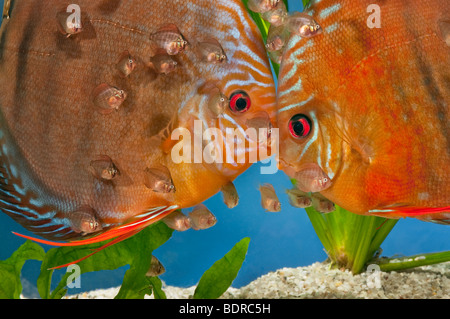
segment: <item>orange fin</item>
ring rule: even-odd
[[[51,270],[63,268],[69,266],[69,265],[78,263],[88,258],[106,248],[126,239],[133,236],[134,235],[141,231],[144,228],[131,231],[116,238],[110,242],[96,249],[91,253],[79,259],[66,264],[61,265],[49,268],[47,269]]]
[[[421,207],[399,206],[382,209],[375,209],[368,212],[372,214],[380,217],[391,218],[403,218],[408,217],[415,218],[426,221],[443,224],[450,225],[450,206],[440,207]]]
[[[26,235],[20,234],[21,233],[12,232],[14,235],[27,239],[40,243],[53,246],[76,246],[75,244],[68,242],[70,243],[62,242],[56,242],[42,239]],[[81,243],[80,245],[82,245]]]
[[[407,216],[414,216],[427,215],[448,212],[450,213],[450,206],[446,206],[448,207],[395,207],[395,210],[403,213]]]
[[[99,248],[92,253],[82,258],[68,264],[51,268],[52,269],[60,268],[72,264],[77,263],[110,246],[134,235],[148,226],[160,220],[171,213],[179,207],[174,205],[167,207],[160,207],[154,208],[144,213],[137,215],[135,219],[125,224],[113,228],[103,233],[93,237],[70,242],[55,242],[37,238],[13,232],[15,235],[41,243],[53,246],[78,246],[101,242],[115,237],[115,239]]]

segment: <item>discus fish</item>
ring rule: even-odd
[[[55,0],[17,0],[9,11],[10,19],[4,20],[0,30],[0,161],[0,209],[32,232],[47,239],[31,238],[42,243],[58,246],[76,246],[116,238],[92,253],[133,235],[176,210],[194,206],[214,195],[251,165],[251,161],[206,163],[196,160],[186,151],[187,160],[175,161],[174,146],[183,146],[183,150],[195,149],[195,139],[176,137],[180,131],[195,135],[194,127],[199,121],[203,129],[214,128],[223,135],[227,128],[245,132],[247,119],[265,111],[272,121],[275,116],[275,86],[262,39],[257,27],[240,0],[151,1],[147,0],[119,1],[77,1],[81,14],[82,31],[67,37],[59,32],[55,20],[58,12],[66,12],[65,4]],[[227,62],[217,64],[201,61],[188,42],[215,38],[227,56]],[[99,224],[98,230],[88,235],[71,227],[74,215],[82,207],[91,207]],[[210,97],[201,90],[206,86],[215,86],[230,102],[219,118],[210,113]],[[158,74],[150,67],[151,59],[162,48],[177,62],[177,68],[168,74]],[[162,166],[166,167],[176,191],[154,191],[155,177],[147,175],[151,170]],[[132,52],[136,66],[126,77],[116,68],[125,51]],[[119,108],[110,94],[97,96],[112,87],[123,90]],[[250,149],[237,144],[236,153],[245,155]],[[229,148],[233,141],[226,140],[224,148]],[[92,93],[103,82],[102,89]]]
[[[229,104],[228,98],[217,88],[217,89],[211,92],[210,91],[208,105],[210,110],[215,118],[219,117],[220,116],[224,113],[227,108]]]
[[[161,274],[165,273],[165,268],[159,260],[154,256],[152,256],[151,261],[150,267],[146,274],[146,276],[152,277],[156,276],[160,276]]]
[[[286,190],[287,195],[288,193],[288,198],[291,205],[298,208],[303,208],[310,207],[312,204],[312,200],[308,195],[307,193],[303,192],[298,189],[295,188],[293,189]]]
[[[330,201],[354,213],[392,218],[414,217],[422,220],[450,224],[450,49],[447,43],[446,24],[450,17],[450,4],[449,0],[415,1],[389,0],[370,6],[371,2],[360,0],[323,0],[312,6],[308,13],[320,27],[322,32],[309,39],[294,33],[286,44],[279,75],[278,124],[280,131],[280,167],[291,177],[297,179],[299,189],[304,192],[319,192]],[[323,202],[324,211],[332,209],[329,203]]]
[[[57,16],[57,25],[60,32],[67,37],[69,37],[72,35],[82,32],[83,30],[82,24],[78,21],[72,20],[71,15],[72,17],[72,12],[68,12],[64,11],[65,12],[58,12],[56,16]]]
[[[95,215],[95,211],[94,211],[89,207],[82,207],[77,211],[73,212],[73,215],[71,219],[71,226],[74,231],[78,233],[86,233],[86,234],[95,232],[102,229],[98,219]]]
[[[174,23],[170,23],[162,26],[160,28],[150,35],[150,39],[159,49],[163,49],[170,55],[175,55],[186,49],[188,43],[177,27]]]
[[[237,191],[233,183],[229,182],[222,187],[221,191],[223,196],[223,200],[226,206],[231,209],[237,206],[239,201],[239,196]]]
[[[290,16],[286,26],[288,30],[294,33],[299,34],[303,38],[307,38],[315,36],[322,32],[321,26],[309,15],[305,13],[301,12],[302,13],[295,13]]]
[[[190,218],[192,228],[195,230],[207,229],[215,225],[217,221],[216,217],[212,214],[210,210],[203,204],[198,204],[200,205],[195,206],[193,210],[189,213],[189,220]]]
[[[199,56],[199,57],[205,61],[213,63],[222,63],[226,61],[227,57],[224,51],[219,42],[215,39],[206,39],[202,42],[200,42],[196,45]]]
[[[289,38],[290,33],[289,32],[288,28],[284,25],[277,26],[273,26],[271,25],[269,29],[268,34],[266,45],[267,50],[271,52],[273,51],[277,51],[283,48]]]
[[[277,26],[281,25],[285,23],[288,15],[286,6],[285,5],[283,1],[280,1],[274,8],[261,14],[261,17],[265,20],[271,24],[271,26]]]
[[[264,13],[269,11],[273,11],[278,6],[281,1],[279,0],[249,0],[248,2],[248,6],[250,10],[258,13]]]
[[[11,0],[4,0],[3,3],[4,3],[3,8],[3,13],[2,15],[3,19],[9,19],[9,12],[11,4]]]
[[[168,227],[178,231],[185,231],[190,228],[191,228],[191,222],[190,218],[182,213],[181,211],[177,210],[161,220],[168,226]]]
[[[155,192],[170,193],[176,191],[170,172],[167,167],[161,165],[160,167],[146,168],[144,174],[145,176],[144,185]]]
[[[122,76],[126,77],[130,75],[136,67],[137,63],[134,57],[130,55],[129,51],[124,51],[120,57],[119,61],[117,64],[117,69],[121,72]]]
[[[94,89],[92,94],[93,98],[93,104],[97,107],[97,111],[104,115],[112,113],[115,109],[117,111],[123,103],[127,97],[127,93],[123,90],[105,83],[102,83]]]
[[[151,58],[151,61],[152,65],[156,71],[157,72],[163,74],[167,74],[174,71],[175,70],[177,66],[177,62],[169,55],[164,52],[163,53],[159,53],[155,55]]]
[[[106,181],[111,180],[118,176],[120,173],[118,169],[110,157],[106,155],[99,155],[96,160],[91,161],[90,163],[90,167],[89,168],[91,172],[96,178]]]
[[[274,187],[270,184],[264,184],[259,187],[260,192],[261,196],[261,206],[266,210],[270,212],[279,212],[281,209],[281,204],[276,194]]]

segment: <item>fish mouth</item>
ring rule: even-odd
[[[290,177],[296,180],[296,185],[298,189],[304,192],[320,192],[325,190],[331,187],[332,183],[331,179],[319,165],[315,163],[309,163],[301,165],[299,168],[294,167],[281,159],[280,158],[279,165],[279,169],[281,169]]]

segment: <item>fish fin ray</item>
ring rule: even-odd
[[[106,248],[131,237],[141,231],[144,228],[140,228],[121,235],[109,242],[105,244],[100,247],[93,250],[93,252],[74,261],[61,265],[52,267],[47,270],[51,270],[63,268],[68,266],[72,264],[76,264],[88,258],[101,251],[102,250],[106,249]]]
[[[442,207],[408,207],[404,206],[402,207],[395,207],[395,210],[402,212],[411,216],[417,216],[436,213],[442,213],[446,212],[450,213],[450,206]]]
[[[171,206],[167,207],[165,206],[152,209],[145,213],[138,215],[143,217],[133,219],[127,223],[115,227],[107,230],[107,231],[92,237],[68,242],[59,242],[41,239],[13,232],[15,235],[41,243],[53,246],[59,246],[63,247],[72,246],[79,246],[96,243],[125,235],[131,232],[142,229],[158,221],[178,208],[177,206]]]
[[[373,214],[381,217],[392,218],[397,218],[412,217],[420,219],[424,221],[428,221],[441,224],[450,225],[450,206],[436,207],[422,207],[400,206],[391,206],[384,210],[376,210]]]

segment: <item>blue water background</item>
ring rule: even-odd
[[[292,186],[288,178],[282,171],[272,175],[260,175],[261,164],[257,163],[236,179],[235,185],[240,195],[239,205],[233,209],[228,209],[224,204],[220,193],[205,201],[206,206],[216,215],[218,222],[215,226],[207,230],[197,231],[191,229],[184,232],[175,232],[170,240],[161,247],[154,251],[154,255],[163,263],[167,271],[159,277],[168,284],[183,287],[194,285],[198,282],[202,274],[217,260],[230,250],[234,244],[245,237],[250,237],[251,241],[246,259],[237,277],[233,283],[233,287],[240,287],[271,271],[284,267],[296,267],[309,265],[318,261],[324,261],[327,257],[319,240],[304,210],[291,207],[284,191]],[[410,219],[404,219],[399,221],[382,246],[384,256],[401,255],[409,255],[439,251],[450,250],[449,227]],[[101,288],[107,288],[120,285],[124,274],[128,267],[123,267],[117,270],[84,274],[81,279],[81,288],[69,290],[69,294]],[[0,260],[8,258],[25,240],[10,233],[12,231],[32,235],[4,214],[0,213]],[[268,213],[261,208],[258,188],[261,183],[270,183],[274,185],[282,204],[282,211],[278,213]],[[24,291],[31,296],[36,296],[35,290],[27,284],[35,285],[41,262],[30,261],[25,264],[22,274],[25,280]],[[302,11],[301,0],[289,1],[291,11]],[[54,274],[55,284],[62,275],[63,270]],[[0,0],[1,8],[4,0]]]

